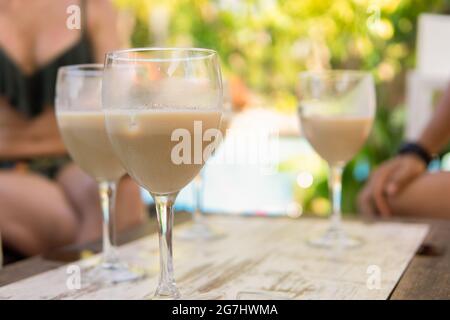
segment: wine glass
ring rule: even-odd
[[[120,260],[116,249],[115,230],[115,216],[114,209],[116,194],[116,185],[120,178],[125,174],[125,170],[113,151],[106,133],[103,113],[101,107],[101,93],[103,64],[83,64],[61,67],[58,71],[55,102],[57,121],[61,135],[71,157],[83,170],[97,181],[103,216],[103,251],[101,263],[87,273],[87,278],[92,282],[114,283],[134,280],[142,275],[132,272],[126,264]]]
[[[306,138],[318,154],[327,161],[330,168],[329,185],[332,205],[331,224],[324,235],[309,242],[320,247],[331,247],[346,248],[361,245],[361,239],[347,235],[341,227],[341,203],[342,173],[345,165],[360,149],[369,135],[374,117],[376,106],[374,84],[372,76],[368,72],[344,70],[340,71],[333,71],[304,72],[300,74],[300,104],[299,109],[301,125]]]
[[[173,207],[178,192],[184,187],[199,173],[205,162],[220,142],[220,133],[219,129],[222,113],[222,83],[219,62],[215,51],[206,49],[184,48],[142,48],[116,51],[107,54],[103,81],[103,106],[105,114],[107,132],[116,154],[121,160],[130,176],[149,192],[156,204],[158,224],[160,255],[160,270],[159,283],[153,298],[162,299],[174,299],[181,297],[175,282],[173,268],[172,247]]]
[[[193,180],[193,184],[194,206],[192,214],[192,223],[185,229],[180,232],[177,236],[178,239],[183,240],[190,240],[194,241],[201,240],[215,240],[220,238],[224,235],[222,233],[217,231],[210,226],[205,220],[203,206],[203,199],[204,177],[204,172],[202,169]]]

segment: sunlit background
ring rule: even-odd
[[[450,64],[444,74],[436,74],[431,68],[427,74],[426,59],[433,61],[433,53],[444,50],[434,46],[445,45],[439,39],[439,32],[423,34],[422,43],[431,43],[431,47],[424,45],[431,55],[421,57],[424,62],[419,67],[417,62],[419,16],[424,13],[446,14],[450,8],[450,2],[443,0],[255,0],[116,0],[123,46],[184,46],[205,47],[217,50],[220,56],[225,80],[227,101],[234,115],[231,127],[257,131],[261,128],[275,127],[279,130],[280,136],[267,136],[268,147],[276,138],[277,161],[271,173],[261,171],[260,167],[249,164],[208,164],[204,171],[204,205],[207,211],[258,214],[286,214],[298,216],[305,212],[323,215],[329,210],[326,165],[312,150],[301,135],[296,113],[297,103],[296,88],[298,73],[304,70],[316,70],[333,68],[370,70],[373,74],[377,85],[377,118],[369,140],[359,154],[347,167],[344,174],[344,189],[343,210],[347,213],[356,213],[355,200],[358,192],[372,169],[383,160],[394,154],[405,135],[405,125],[422,115],[408,116],[405,106],[407,102],[407,81],[414,81],[414,69],[419,74],[416,86],[428,80],[437,85],[431,86],[433,102],[447,78]],[[180,196],[179,207],[189,209],[194,198],[192,187],[187,187]],[[445,155],[442,162],[433,163],[432,167],[449,169],[450,157]],[[438,30],[450,26],[447,18],[439,28],[440,21],[426,24]],[[420,124],[409,123],[410,137],[417,133]],[[216,156],[231,148],[227,139]],[[448,43],[446,56],[450,56],[450,48]]]

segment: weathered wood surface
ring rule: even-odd
[[[411,262],[389,299],[450,299],[450,251],[448,247],[450,244],[450,220],[433,220],[429,222],[430,230],[421,249]]]
[[[0,287],[32,276],[61,266],[67,263],[79,260],[87,253],[91,254],[100,252],[102,244],[100,240],[88,244],[67,246],[47,253],[40,256],[32,257],[22,261],[12,264],[6,266],[0,270]],[[117,238],[118,244],[121,245],[141,238],[153,233],[157,233],[157,227],[156,218],[155,218],[144,224],[127,231],[120,233]],[[187,212],[177,212],[175,220],[175,225],[189,221],[191,214]]]
[[[213,217],[208,219],[210,223],[224,231],[228,235],[220,240],[205,242],[192,242],[176,240],[176,236],[187,224],[176,227],[174,246],[176,280],[184,294],[196,296],[211,292],[229,299],[235,299],[240,292],[242,298],[257,298],[252,292],[262,292],[268,297],[299,299],[387,299],[426,235],[428,228],[425,224],[381,223],[367,225],[357,222],[348,222],[344,225],[348,231],[365,239],[365,244],[359,248],[339,253],[310,247],[304,242],[307,238],[324,230],[327,225],[326,221],[304,218],[296,220],[271,218]],[[156,235],[152,235],[121,247],[121,255],[133,264],[147,266],[149,277],[137,282],[112,286],[84,285],[78,290],[69,290],[66,284],[68,275],[64,266],[0,288],[0,298],[5,299],[141,299],[152,294],[157,284],[158,258],[158,245]],[[367,286],[369,265],[380,269],[380,289],[371,289]],[[77,262],[82,268],[87,268],[97,257]]]

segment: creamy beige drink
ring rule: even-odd
[[[327,161],[331,165],[343,165],[347,162],[357,153],[364,143],[370,131],[372,123],[372,117],[344,116],[326,116],[314,115],[312,116],[301,116],[301,121],[304,133],[307,139],[319,155]]]
[[[106,132],[103,112],[99,111],[59,111],[57,114],[59,128],[64,142],[72,158],[81,168],[98,181],[117,181],[125,172],[125,171],[113,151]]]
[[[219,129],[221,117],[221,111],[195,110],[172,110],[109,110],[107,117],[107,128],[115,150],[119,154],[129,174],[142,186],[154,194],[167,194],[179,191],[191,181],[199,172],[207,159],[203,155],[206,147],[215,141],[213,137],[210,141],[205,141],[206,134],[208,129]],[[180,157],[185,160],[180,163]]]

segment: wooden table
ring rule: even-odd
[[[450,242],[450,220],[416,220],[406,220],[412,222],[427,223],[430,227],[430,231],[424,243],[411,262],[390,295],[390,299],[450,299],[450,253],[448,249]],[[100,241],[81,247],[77,246],[67,247],[44,255],[31,258],[9,265],[0,271],[0,286],[6,285],[42,272],[53,269],[72,261],[78,260],[83,249],[98,252],[100,248]],[[119,243],[123,244],[142,237],[156,231],[156,223],[154,218],[149,223],[119,235]],[[182,223],[189,219],[189,213],[176,213],[175,224]]]

